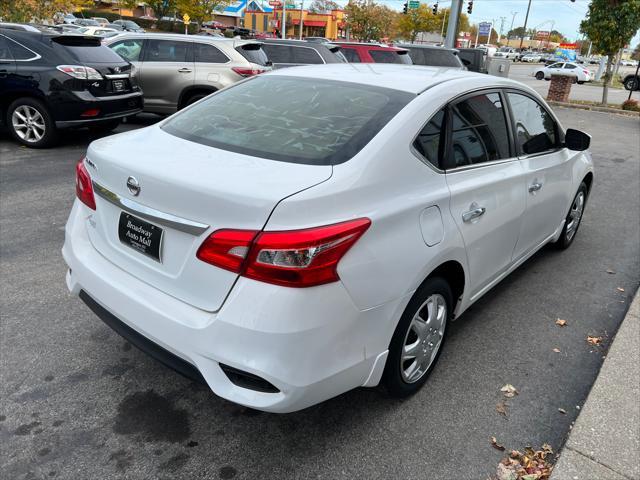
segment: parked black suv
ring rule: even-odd
[[[263,45],[263,49],[272,63],[274,69],[302,65],[317,64],[340,63],[346,63],[346,59],[340,50],[338,45],[327,43],[309,42],[302,40],[276,39],[261,39],[260,41]]]
[[[63,128],[88,126],[92,128],[109,131],[116,127],[123,117],[140,113],[143,105],[142,95],[132,71],[132,66],[109,48],[101,45],[99,37],[91,37],[0,29],[0,123],[4,123],[14,138],[24,145],[37,148],[49,146],[55,141],[57,130]]]

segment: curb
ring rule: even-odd
[[[637,404],[637,399],[640,388],[638,378],[640,368],[640,296],[638,289],[629,308],[607,353],[606,358],[577,419],[567,439],[549,480],[633,480],[640,479],[640,469],[636,456],[640,446],[640,408]]]
[[[640,112],[619,109],[594,105],[590,105],[578,104],[566,102],[562,102],[550,100],[546,100],[548,104],[554,106],[592,111],[602,112],[634,117],[640,117]]]

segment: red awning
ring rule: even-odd
[[[327,23],[326,21],[312,21],[304,20],[304,23],[302,23],[306,26],[315,27],[326,27]]]

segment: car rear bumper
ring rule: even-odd
[[[81,92],[75,92],[64,99],[54,113],[55,123],[57,128],[65,128],[89,125],[111,120],[118,119],[137,114],[143,111],[143,97],[142,92],[138,91],[116,96],[102,97],[96,97],[85,91]],[[86,112],[90,110],[98,110],[97,114],[90,116],[85,116]]]
[[[203,311],[166,294],[139,280],[110,262],[94,249],[87,234],[91,211],[76,200],[66,227],[63,255],[68,265],[67,286],[72,293],[78,295],[109,325],[134,344],[169,366],[192,378],[202,378],[217,395],[239,404],[266,411],[282,413],[296,411],[320,402],[359,386],[374,386],[379,382],[384,366],[389,338],[380,339],[381,350],[367,349],[367,339],[374,335],[386,336],[387,325],[379,320],[399,306],[386,304],[366,311],[358,310],[340,282],[307,289],[298,289],[275,286],[240,277],[217,313]],[[234,382],[229,369],[235,369],[265,381],[278,391],[262,391]]]

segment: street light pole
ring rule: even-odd
[[[513,29],[514,22],[515,18],[518,13],[519,12],[511,12],[512,16],[512,20],[510,29],[507,35],[507,46],[509,46],[510,39],[510,35]]]
[[[304,2],[302,1],[301,0],[300,7],[300,14],[299,33],[299,39],[302,40],[302,39],[303,33],[302,35],[303,27],[303,6]]]
[[[447,30],[447,35],[445,41],[445,47],[450,48],[455,48],[456,44],[456,39],[459,21],[459,17],[462,10],[463,0],[452,0],[448,27]]]
[[[526,34],[526,30],[528,19],[529,14],[532,0],[529,0],[526,14],[525,19],[522,36],[521,36],[519,48],[521,51],[523,45],[524,35]]]
[[[286,39],[286,2],[289,0],[282,0],[282,9],[283,7],[282,16],[282,22],[281,28],[282,26],[281,37],[282,39]]]
[[[444,10],[443,22],[442,23],[441,36],[442,42],[443,44],[445,40],[444,35],[444,29],[446,21],[447,15],[447,10]]]

